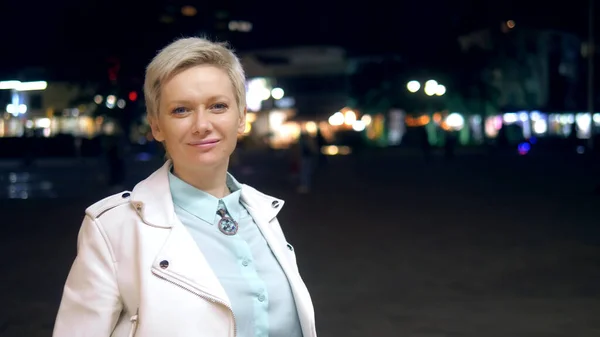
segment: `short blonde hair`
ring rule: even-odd
[[[161,50],[153,59],[147,67],[144,84],[144,92],[147,114],[148,118],[158,117],[159,110],[161,88],[163,83],[179,73],[190,68],[201,65],[209,65],[217,67],[225,71],[228,75],[233,86],[234,92],[240,112],[242,114],[246,106],[246,99],[245,76],[242,65],[232,49],[226,43],[214,42],[198,37],[178,39]]]

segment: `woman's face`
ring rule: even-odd
[[[173,160],[174,166],[184,168],[185,170],[212,169],[228,165],[229,158],[236,146],[238,134],[244,132],[246,111],[239,111],[234,92],[234,88],[226,72],[214,66],[197,66],[183,71],[162,84],[162,88],[158,115],[150,121],[154,138],[159,141],[164,142],[168,153]]]

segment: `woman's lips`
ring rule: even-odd
[[[210,148],[214,147],[220,140],[218,139],[206,139],[208,140],[195,141],[188,143],[188,144],[197,148],[207,149]]]

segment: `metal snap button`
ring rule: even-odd
[[[123,198],[127,198],[130,197],[130,193],[128,192],[124,193],[120,196]]]
[[[169,264],[170,263],[166,260],[164,260],[159,263],[159,264],[162,269],[164,269],[168,268]]]
[[[272,202],[272,207],[274,208],[278,208],[280,203],[278,203],[280,202],[276,200]]]

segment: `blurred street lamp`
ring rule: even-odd
[[[419,82],[414,80],[407,82],[407,90],[412,93],[413,93],[417,92],[420,88],[421,86]]]

